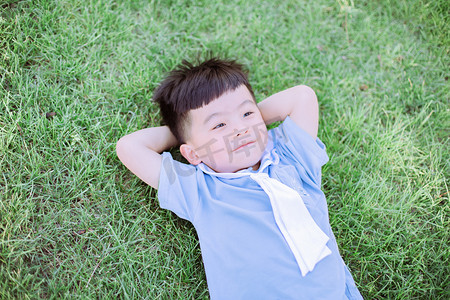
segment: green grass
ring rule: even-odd
[[[323,185],[329,204],[331,223],[343,256],[365,299],[450,299],[449,242],[450,210],[448,192],[449,164],[449,54],[450,48],[448,2],[443,0],[377,1],[328,0],[308,1],[291,0],[271,1],[142,1],[117,0],[9,1],[0,4],[0,299],[68,298],[201,299],[209,297],[195,231],[190,224],[159,208],[155,191],[138,180],[123,167],[115,155],[115,143],[123,135],[142,128],[159,124],[158,108],[151,102],[152,91],[167,71],[186,58],[212,53],[237,59],[248,66],[257,99],[300,83],[310,85],[318,94],[321,110],[320,136],[327,146],[331,161],[323,169]]]

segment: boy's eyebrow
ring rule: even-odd
[[[218,112],[217,113],[213,113],[207,117],[204,121],[204,125],[208,123],[211,119],[220,115],[224,113]],[[238,109],[243,106],[250,103],[250,104],[254,104],[256,102],[248,99],[247,99],[238,105],[237,109]]]

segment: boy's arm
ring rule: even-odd
[[[318,104],[315,92],[307,86],[303,85],[299,85],[277,93],[267,98],[258,104],[260,110],[263,118],[267,125],[276,121],[283,121],[288,116],[301,128],[310,134],[314,139],[317,137],[318,127]]]
[[[117,142],[116,151],[119,158],[125,166],[142,180],[154,188],[158,189],[159,178],[162,160],[161,152],[177,145],[176,139],[166,125],[161,127],[153,127],[137,131],[123,137]]]

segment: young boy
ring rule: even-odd
[[[314,91],[308,87],[300,85],[275,94],[257,104],[251,87],[241,65],[231,60],[211,59],[197,65],[185,62],[169,74],[154,93],[154,99],[159,105],[163,120],[167,126],[147,128],[122,137],[117,144],[117,153],[121,161],[136,175],[158,191],[160,206],[193,223],[198,235],[211,299],[363,299],[340,255],[329,222],[326,200],[321,188],[321,168],[328,160],[324,144],[317,138],[318,126],[318,103]],[[184,164],[174,160],[169,152],[162,152],[179,144],[181,153],[190,164]],[[275,121],[284,122],[269,132],[265,126]]]

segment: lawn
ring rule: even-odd
[[[209,297],[196,233],[191,224],[158,207],[157,193],[126,170],[115,155],[115,143],[122,136],[139,129],[160,124],[158,108],[151,100],[153,90],[169,70],[186,58],[205,57],[211,54],[237,59],[247,66],[257,100],[297,84],[307,84],[316,91],[320,104],[319,136],[327,146],[330,162],[323,168],[323,188],[328,200],[331,223],[343,257],[365,299],[450,299],[449,231],[450,211],[448,189],[449,167],[449,127],[450,6],[445,0],[365,0],[270,1],[104,0],[48,0],[24,1],[0,0],[0,299],[115,298],[138,299],[201,299]]]

